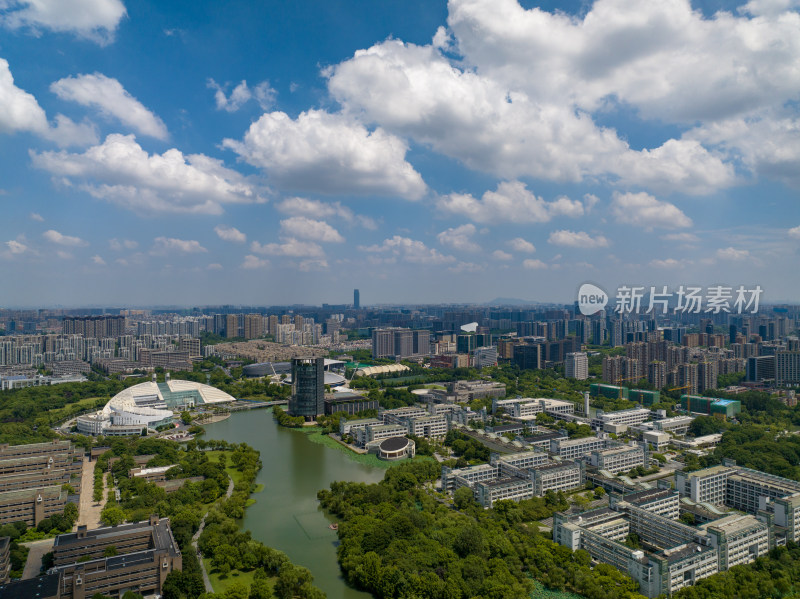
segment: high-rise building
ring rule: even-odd
[[[773,380],[776,378],[776,356],[772,355],[748,357],[747,362],[746,379],[750,382],[759,382]]]
[[[606,336],[606,322],[602,318],[597,320],[593,320],[591,325],[592,331],[592,343],[596,345],[601,345],[605,342]]]
[[[317,416],[324,413],[324,358],[292,358],[292,394],[289,402],[288,413],[292,416],[302,416],[309,422]]]
[[[588,355],[584,352],[574,352],[566,354],[565,367],[565,377],[580,380],[584,380],[588,379]]]
[[[372,331],[372,358],[384,358],[394,355],[394,330],[377,329]]]
[[[795,385],[800,383],[800,351],[786,351],[788,352],[779,351],[776,355],[776,383],[779,385]]]
[[[359,289],[354,289],[353,296],[354,296],[353,305],[354,309],[358,310],[359,308],[360,310],[360,293]]]
[[[264,334],[264,317],[260,314],[246,314],[244,317],[244,335],[245,339],[254,339],[262,337]]]
[[[522,369],[537,369],[541,368],[543,359],[541,354],[542,344],[534,344],[532,345],[515,345],[513,349],[513,355],[514,363]]]
[[[238,336],[238,315],[233,314],[226,315],[225,334],[226,338],[233,338]]]
[[[70,334],[82,335],[87,338],[95,338],[99,339],[113,337],[118,337],[125,334],[125,316],[87,316],[85,317],[68,317],[63,320],[62,326],[64,335],[72,335]]]
[[[270,315],[268,318],[268,328],[267,333],[274,336],[277,335],[278,326],[279,322],[278,316],[274,315]]]
[[[648,366],[647,378],[649,383],[657,389],[661,389],[667,385],[667,372],[666,363],[663,361],[653,361]]]
[[[418,355],[430,355],[430,332],[426,330],[394,329],[374,329],[372,335],[372,352],[373,358],[381,358],[390,357],[403,358]]]
[[[698,366],[698,392],[701,393],[706,390],[712,390],[717,388],[717,384],[719,369],[717,361],[712,359],[712,360],[699,363]]]
[[[698,363],[684,363],[677,366],[677,386],[685,389],[684,394],[696,394],[698,391]]]

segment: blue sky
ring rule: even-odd
[[[752,0],[748,3],[623,0],[557,3],[509,0],[266,2],[83,0],[0,0],[0,306],[345,303],[358,286],[363,304],[405,302],[483,302],[499,296],[569,303],[584,280],[612,290],[619,285],[762,285],[765,301],[798,300],[800,240],[800,17],[798,0]]]

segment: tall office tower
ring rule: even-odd
[[[575,328],[576,338],[580,344],[584,344],[588,343],[589,339],[589,329],[588,322],[583,319],[574,320],[575,324]]]
[[[263,324],[264,320],[261,314],[246,314],[244,317],[244,335],[245,339],[254,339],[262,337],[264,334],[264,329]]]
[[[353,296],[354,298],[353,302],[353,306],[356,310],[360,309],[360,293],[359,289],[354,289]]]
[[[413,333],[409,330],[396,330],[394,333],[394,350],[393,354],[397,357],[407,357],[413,355]]]
[[[754,356],[747,359],[746,381],[750,382],[759,382],[773,380],[776,378],[776,356],[772,355],[766,355],[762,356]]]
[[[413,338],[413,355],[422,355],[426,356],[430,354],[430,332],[426,330],[412,330]]]
[[[657,389],[661,389],[667,385],[667,372],[666,363],[663,361],[653,361],[648,366],[648,382]]]
[[[729,343],[732,345],[736,343],[737,343],[737,328],[736,324],[730,324],[729,327]]]
[[[307,421],[311,421],[317,416],[324,413],[324,358],[292,358],[292,394],[289,402],[288,413],[292,416],[302,416]]]
[[[463,335],[458,335],[456,339],[457,349],[456,348],[457,353],[469,353],[474,350],[478,346],[475,334],[465,334]]]
[[[532,345],[515,345],[513,348],[513,357],[514,363],[522,369],[537,369],[541,368],[543,359],[541,354],[542,344],[534,344]]]
[[[233,314],[226,315],[225,334],[226,338],[233,338],[238,336],[238,315]]]
[[[588,379],[588,357],[586,353],[582,352],[573,352],[566,355],[565,366],[565,377],[580,380],[584,380]]]
[[[394,330],[377,329],[372,332],[372,357],[377,359],[387,357],[394,355]]]
[[[601,319],[596,319],[598,320],[593,320],[591,325],[592,331],[592,343],[596,345],[601,345],[605,342],[606,334],[606,325],[605,320]]]
[[[800,383],[800,351],[779,351],[776,355],[776,383],[780,386],[787,385],[795,385]]]

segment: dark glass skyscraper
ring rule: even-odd
[[[292,358],[292,394],[289,402],[288,411],[291,416],[302,416],[308,421],[313,420],[316,416],[324,414],[324,358]]]
[[[360,309],[360,293],[359,289],[354,289],[353,296],[354,298],[353,305],[356,310]]]

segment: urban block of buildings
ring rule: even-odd
[[[54,565],[45,576],[10,583],[0,586],[0,595],[5,599],[89,599],[97,594],[120,597],[129,590],[146,596],[161,594],[168,573],[182,568],[182,555],[173,537],[168,520],[154,516],[148,521],[89,530],[84,526],[79,526],[77,532],[58,535],[53,544]],[[106,556],[112,546],[116,555]]]
[[[800,482],[737,466],[734,461],[724,460],[722,465],[692,472],[677,471],[675,475],[675,490],[668,488],[669,480],[661,481],[660,488],[632,493],[610,495],[609,507],[575,514],[558,513],[554,516],[553,537],[555,541],[574,550],[585,549],[595,561],[611,564],[638,581],[641,593],[649,597],[669,596],[699,580],[737,565],[750,563],[773,548],[800,539]],[[697,516],[698,526],[689,526],[678,519],[684,511]],[[625,543],[633,532],[642,546],[633,547]]]

